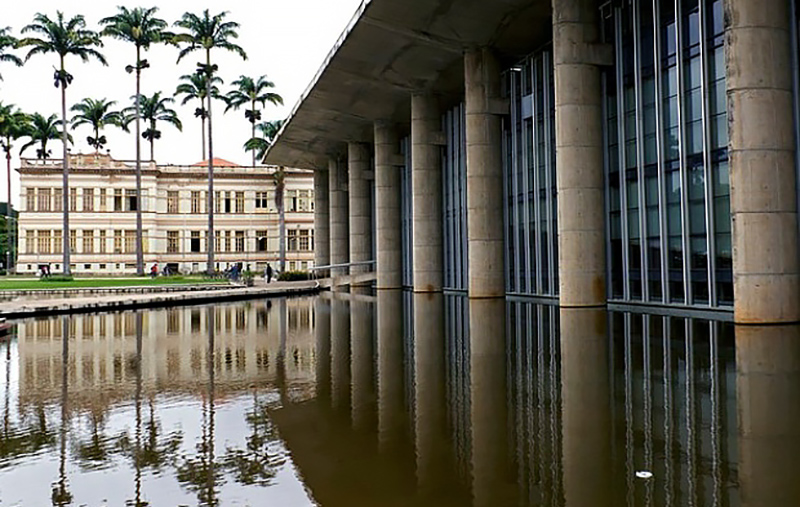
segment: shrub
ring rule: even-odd
[[[305,271],[285,271],[287,272],[280,273],[278,277],[278,281],[303,281],[312,279],[309,272]]]

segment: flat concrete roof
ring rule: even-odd
[[[471,48],[491,47],[503,64],[511,65],[549,40],[552,32],[550,0],[364,0],[351,21],[294,109],[264,159],[264,163],[327,171],[327,158],[342,156],[346,142],[372,142],[374,121],[389,120],[407,128],[410,118],[410,98],[412,93],[428,91],[441,94],[444,104],[460,102],[463,96],[463,53]]]

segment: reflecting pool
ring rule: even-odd
[[[460,296],[381,291],[377,295],[329,293],[318,296],[132,312],[79,315],[17,322],[13,335],[0,339],[0,505],[150,506],[307,506],[779,506],[800,504],[800,370],[800,326],[736,327],[727,322],[589,309],[567,309],[526,301],[469,300]]]

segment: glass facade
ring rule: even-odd
[[[553,65],[551,51],[547,49],[534,54],[504,75],[506,93],[511,103],[511,116],[504,121],[503,141],[505,145],[504,170],[504,185],[506,204],[506,284],[508,293],[514,294],[558,297],[558,244],[555,150],[555,123]]]
[[[468,287],[467,270],[468,238],[467,234],[466,151],[465,110],[463,103],[444,114],[442,121],[443,131],[446,137],[446,145],[443,151],[442,163],[443,175],[443,197],[444,229],[443,234],[444,270],[443,287],[447,290],[466,291]]]
[[[603,72],[607,184],[609,295],[612,300],[715,307],[732,305],[733,297],[731,245],[730,189],[728,173],[724,30],[722,0],[634,1],[603,9],[603,38],[615,48],[615,65]]]
[[[401,151],[404,157],[405,163],[401,170],[401,214],[402,232],[401,236],[402,246],[402,283],[404,287],[409,288],[413,287],[413,231],[412,226],[413,222],[412,207],[412,185],[411,172],[412,170],[410,137],[406,137],[401,140]]]

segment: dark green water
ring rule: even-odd
[[[526,302],[470,301],[458,296],[431,296],[384,292],[376,296],[340,295],[110,314],[82,315],[19,322],[10,338],[0,341],[0,506],[166,506],[189,505],[256,506],[763,506],[800,505],[800,482],[795,479],[800,463],[800,327],[734,327],[731,323],[596,310],[567,310]]]

